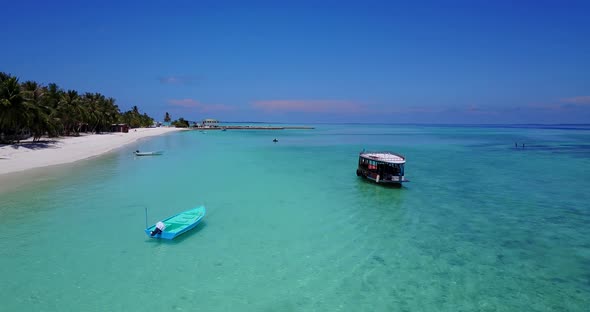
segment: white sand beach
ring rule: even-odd
[[[24,141],[18,144],[0,146],[0,175],[10,173],[36,168],[73,162],[102,154],[136,141],[140,139],[180,130],[179,128],[158,127],[160,128],[144,128],[132,129],[127,133],[84,134],[78,137],[49,138],[42,139],[41,142],[32,142],[32,139]]]

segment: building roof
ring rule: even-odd
[[[405,157],[401,155],[390,152],[363,152],[359,155],[366,159],[368,159],[382,162],[394,164],[402,164],[406,162]]]

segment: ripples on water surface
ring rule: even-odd
[[[270,131],[182,132],[146,140],[101,157],[64,166],[42,169],[0,180],[0,264],[3,269],[0,298],[6,311],[76,310],[87,311],[465,311],[585,311],[590,304],[590,169],[590,132],[588,128],[492,127],[487,128],[368,125],[319,125],[315,131]],[[355,174],[358,153],[362,148],[399,151],[407,156],[407,177],[412,181],[401,189],[381,187],[358,179]],[[144,236],[144,209],[148,207],[150,223],[201,203],[209,210],[204,222],[193,231],[172,242],[155,241]],[[166,150],[162,157],[133,158],[132,150]],[[527,144],[515,150],[514,142]]]

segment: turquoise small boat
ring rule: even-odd
[[[205,216],[206,210],[204,206],[200,206],[195,208],[185,211],[161,221],[156,224],[145,229],[145,233],[152,238],[172,239],[194,228],[202,219]]]

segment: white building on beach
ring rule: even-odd
[[[209,119],[206,119],[202,120],[201,125],[203,127],[217,127],[219,126],[219,122],[218,120],[207,118]]]

